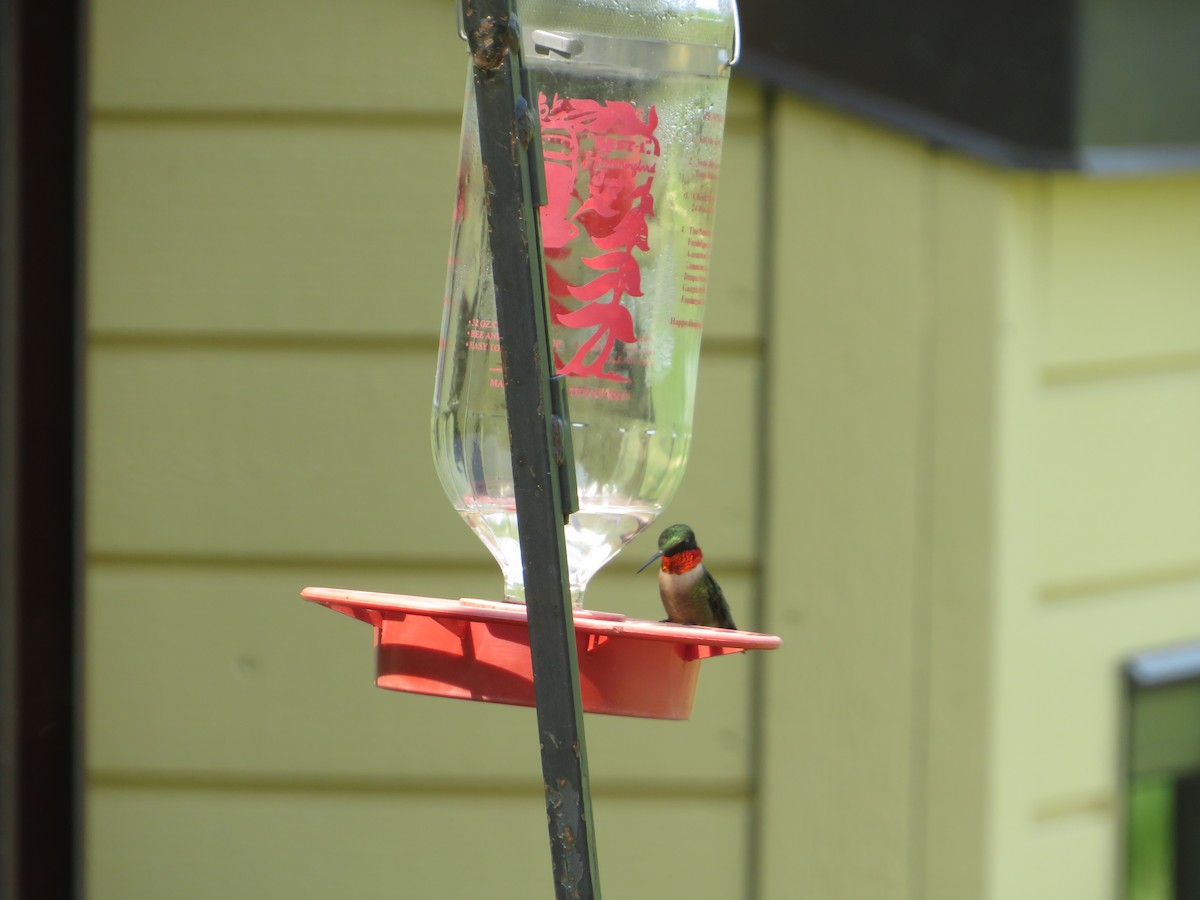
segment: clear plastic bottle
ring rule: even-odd
[[[548,203],[540,213],[556,370],[566,377],[580,506],[565,530],[572,601],[579,607],[589,579],[630,540],[654,521],[679,486],[688,456],[708,276],[727,87],[736,26],[734,0],[655,0],[641,3],[610,0],[524,0],[519,6],[525,60],[537,73]],[[438,474],[454,506],[501,564],[506,600],[524,600],[504,393],[473,90],[469,78],[433,414],[433,449]]]

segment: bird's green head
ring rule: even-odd
[[[690,527],[684,524],[676,524],[665,529],[660,535],[658,542],[658,547],[661,555],[669,557],[683,551],[695,550],[699,549],[694,533]]]

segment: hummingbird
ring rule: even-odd
[[[677,524],[664,529],[658,540],[659,551],[639,569],[639,573],[661,558],[661,565],[658,578],[661,598],[668,617],[666,621],[678,624],[711,626],[737,630],[721,588],[702,563],[703,555],[697,543],[693,530],[685,524]]]

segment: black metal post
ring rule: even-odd
[[[523,568],[555,890],[557,899],[601,897],[592,826],[590,790],[563,530],[564,519],[575,508],[568,423],[553,372],[539,223],[534,201],[544,202],[536,92],[529,72],[522,67],[518,24],[510,0],[462,0],[463,21],[472,57],[486,205],[511,444],[514,485]]]
[[[82,892],[81,868],[80,588],[82,568],[81,524],[82,306],[80,302],[83,90],[86,5],[78,0],[17,0],[0,4],[0,896],[17,900],[78,897]]]

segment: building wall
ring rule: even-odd
[[[1200,177],[1099,181],[996,170],[735,78],[731,100],[692,458],[682,491],[663,517],[694,524],[741,622],[783,635],[782,651],[706,662],[693,720],[679,724],[587,716],[601,873],[610,897],[1035,899],[1113,897],[1118,853],[1118,663],[1128,652],[1200,634]],[[93,5],[89,222],[87,715],[89,898],[396,896],[529,898],[551,892],[533,711],[385,693],[374,688],[370,630],[298,600],[307,583],[441,596],[496,596],[501,582],[491,558],[452,511],[431,471],[428,426],[466,61],[448,2],[98,0]],[[659,616],[654,580],[632,574],[653,547],[645,535],[595,579],[588,605],[648,617]]]
[[[99,2],[93,8],[89,215],[87,709],[89,898],[394,896],[527,898],[551,891],[536,726],[532,710],[388,694],[374,688],[371,630],[299,600],[301,587],[316,584],[440,596],[497,596],[503,583],[490,556],[454,513],[432,472],[429,423],[467,58],[450,2]],[[615,896],[736,896],[744,885],[751,796],[750,662],[741,657],[711,662],[690,723],[587,717],[603,884]],[[759,450],[752,399],[759,376],[761,106],[755,87],[735,89],[690,480],[669,515],[694,523],[742,616],[756,591],[753,533],[754,461]],[[661,617],[653,575],[633,576],[654,545],[649,535],[594,581],[590,604],[638,616]]]
[[[960,898],[1114,898],[1119,890],[1121,848],[1120,665],[1133,652],[1200,636],[1200,260],[1200,176],[1180,175],[1104,181],[1063,174],[1014,173],[976,164],[795,99],[784,99],[771,121],[774,191],[772,299],[767,322],[771,482],[775,489],[764,562],[768,629],[786,633],[786,650],[767,659],[763,815],[765,896]]]
[[[1072,176],[1032,180],[1014,195],[1013,284],[1001,304],[1006,344],[1000,423],[998,612],[991,640],[995,655],[993,705],[992,852],[995,858],[991,897],[1113,896],[1120,877],[1122,789],[1118,764],[1121,728],[1119,666],[1133,652],[1200,638],[1200,267],[1200,176],[1177,175],[1097,182]]]

